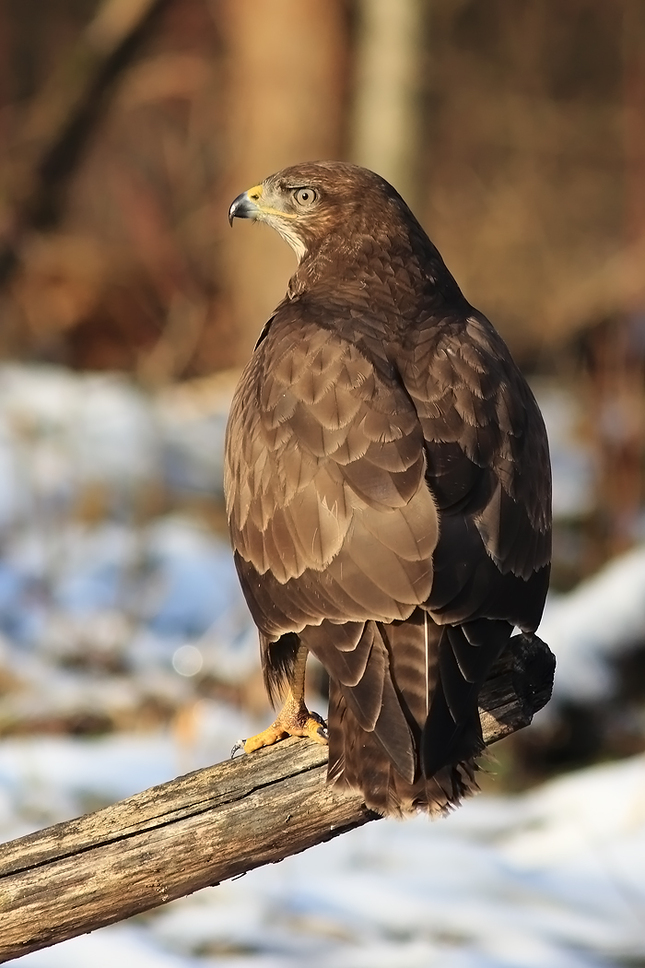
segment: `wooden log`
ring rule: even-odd
[[[0,846],[0,963],[139,913],[268,863],[273,863],[377,818],[356,795],[347,794],[326,783],[327,748],[294,738],[265,750],[183,776],[94,813],[46,829]],[[519,636],[497,663],[479,699],[484,737],[488,745],[530,723],[533,714],[549,700],[555,662],[547,646],[536,637]]]

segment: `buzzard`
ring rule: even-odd
[[[381,814],[442,813],[476,789],[477,759],[483,749],[477,697],[494,661],[508,645],[514,626],[530,634],[540,622],[550,570],[551,487],[547,437],[537,403],[502,339],[485,316],[467,302],[434,245],[397,191],[377,173],[347,163],[317,162],[286,168],[235,198],[228,216],[267,222],[292,246],[299,261],[284,298],[265,324],[235,393],[227,428],[225,490],[237,574],[260,637],[263,672],[270,698],[285,697],[283,708],[270,728],[243,743],[247,753],[293,734],[329,744],[329,780],[361,792],[368,806]],[[305,662],[310,651],[330,675],[328,725],[304,703]]]

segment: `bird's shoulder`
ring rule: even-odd
[[[427,461],[426,479],[440,514],[440,540],[435,551],[435,582],[430,602],[437,613],[457,619],[475,614],[480,607],[490,609],[491,615],[509,617],[523,627],[534,627],[542,609],[551,551],[551,477],[546,429],[533,393],[501,337],[483,315],[473,310],[464,315],[448,314],[440,320],[420,320],[418,328],[403,341],[398,361],[402,382],[410,396],[423,431]]]
[[[516,487],[527,463],[535,459],[543,463],[543,477],[550,481],[547,435],[543,419],[533,393],[502,338],[482,313],[472,310],[468,314],[448,316],[438,321],[432,318],[421,321],[413,332],[408,331],[402,343],[397,362],[405,388],[414,404],[428,446],[454,444],[475,466],[491,468],[509,494],[522,499]]]

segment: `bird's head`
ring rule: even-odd
[[[379,175],[358,166],[337,162],[311,162],[284,169],[236,197],[229,209],[229,221],[232,226],[233,218],[245,218],[265,222],[277,231],[295,251],[299,261],[322,240],[327,240],[332,247],[350,238],[355,242],[380,230],[390,232],[395,225],[410,219],[411,213],[397,192]]]

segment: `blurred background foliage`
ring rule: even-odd
[[[5,283],[3,352],[7,355],[60,361],[79,368],[121,368],[153,383],[211,372],[244,361],[264,316],[281,296],[293,257],[269,233],[229,234],[225,213],[232,193],[287,164],[308,158],[337,157],[372,166],[397,185],[434,237],[468,296],[487,310],[523,362],[549,366],[577,334],[602,319],[637,312],[643,300],[642,248],[645,219],[643,91],[645,87],[645,15],[638,0],[609,5],[598,0],[537,0],[529,5],[461,0],[243,0],[51,0],[4,0],[0,5],[3,256],[13,255],[13,271]]]
[[[209,528],[221,529],[221,492],[203,466],[221,444],[221,423],[235,377],[293,269],[293,255],[274,233],[226,224],[231,198],[282,166],[313,158],[339,158],[371,166],[395,184],[424,224],[468,297],[493,320],[532,379],[550,425],[557,478],[554,588],[564,591],[645,538],[645,8],[640,0],[536,0],[521,5],[501,0],[86,0],[0,0],[0,356],[13,366],[56,366],[79,374],[75,392],[90,401],[97,373],[126,374],[118,379],[155,401],[153,423],[164,428],[159,474],[139,474],[127,520],[146,523],[162,513],[196,507]],[[64,506],[68,521],[89,525],[117,512],[109,486],[89,474]],[[4,380],[3,403],[13,414],[10,432],[23,443],[36,433]],[[643,729],[637,728],[617,751],[642,748]],[[141,455],[136,443],[118,486]],[[645,646],[645,628],[632,644],[634,656]],[[188,458],[181,448],[192,434],[194,446]],[[129,631],[104,633],[125,640]]]

